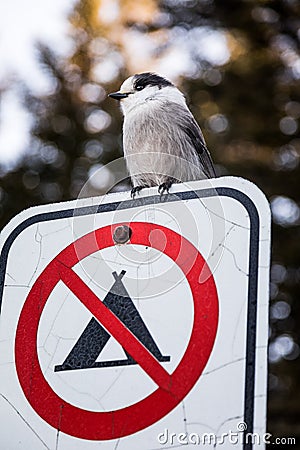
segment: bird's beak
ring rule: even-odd
[[[127,97],[128,97],[129,93],[115,92],[108,94],[108,96],[114,99],[119,100],[123,99]]]

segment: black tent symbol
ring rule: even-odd
[[[92,318],[65,360],[62,365],[55,365],[54,372],[70,370],[107,367],[129,365],[136,364],[135,360],[123,349],[127,357],[126,359],[103,361],[96,361],[102,351],[109,340],[111,336],[101,325],[95,318]],[[126,272],[123,269],[119,275],[115,272],[111,273],[116,280],[103,300],[104,305],[110,309],[138,339],[153,355],[158,361],[163,362],[170,361],[170,356],[163,356],[142,319],[139,313],[131,299],[122,282],[122,279]]]

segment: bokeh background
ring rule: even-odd
[[[256,183],[266,194],[271,204],[273,219],[273,235],[270,298],[270,321],[268,431],[278,437],[296,437],[300,446],[300,366],[299,362],[300,312],[299,284],[300,280],[300,146],[299,129],[300,107],[300,2],[296,0],[160,0],[25,0],[12,0],[0,3],[0,219],[2,227],[18,212],[29,206],[77,198],[85,185],[85,195],[102,195],[119,176],[108,168],[97,170],[122,155],[121,116],[117,103],[107,98],[107,93],[117,89],[124,79],[136,72],[155,71],[169,78],[184,91],[191,109],[201,126],[220,175],[242,176]],[[130,188],[124,171],[124,181],[115,186],[114,190]]]

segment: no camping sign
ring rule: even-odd
[[[179,433],[184,433],[187,447],[195,445],[188,437],[193,433],[200,437],[209,431],[218,436],[244,422],[248,431],[264,432],[266,383],[267,293],[269,254],[269,215],[266,201],[258,189],[244,180],[224,178],[173,186],[171,194],[162,197],[152,188],[131,201],[128,193],[111,194],[104,197],[38,207],[21,213],[3,230],[1,259],[2,281],[2,303],[0,329],[1,420],[6,424],[1,431],[0,441],[9,448],[87,449],[99,444],[105,449],[161,448],[180,444]],[[251,448],[252,444],[241,441],[232,448]]]

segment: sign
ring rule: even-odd
[[[8,448],[32,448],[89,449],[98,440],[105,449],[147,448],[160,448],[164,445],[194,445],[193,441],[214,430],[215,441],[230,431],[240,433],[264,433],[266,391],[267,296],[270,224],[267,203],[256,187],[243,180],[231,178],[173,185],[171,195],[159,196],[156,189],[148,189],[133,201],[127,193],[112,194],[96,199],[88,199],[29,209],[18,216],[2,231],[1,271],[0,360],[0,417],[6,425],[0,432],[0,442]],[[256,446],[242,439],[238,444],[226,443],[227,447],[249,449]]]
[[[145,428],[163,417],[183,400],[200,376],[211,352],[216,332],[218,313],[218,303],[216,290],[212,275],[202,285],[198,281],[205,262],[199,252],[186,240],[170,229],[152,224],[140,222],[134,222],[129,224],[133,234],[129,242],[134,245],[150,246],[164,253],[178,265],[187,278],[192,294],[194,305],[194,321],[191,337],[185,354],[174,372],[170,375],[159,363],[152,352],[160,359],[168,361],[171,357],[162,357],[132,302],[128,305],[124,305],[129,300],[128,293],[116,292],[116,285],[112,296],[120,298],[123,305],[107,301],[102,302],[72,269],[82,259],[104,248],[114,245],[112,237],[114,227],[108,226],[96,230],[80,238],[60,252],[48,265],[33,285],[22,309],[17,328],[15,345],[16,367],[21,386],[28,400],[37,413],[52,426],[68,434],[85,439],[106,440],[128,435]],[[119,410],[106,412],[91,412],[70,405],[57,395],[48,384],[40,368],[37,352],[37,336],[41,313],[52,291],[60,280],[64,283],[84,305],[93,317],[63,365],[55,366],[55,371],[64,370],[88,369],[94,367],[97,353],[92,357],[89,353],[89,349],[98,343],[100,351],[104,331],[108,340],[110,334],[118,341],[130,356],[123,364],[138,363],[157,385],[158,389],[148,397],[135,404]],[[165,243],[159,236],[150,240],[152,230],[158,230],[164,233],[166,239]],[[111,364],[97,363],[96,367],[122,365],[122,361],[111,361]],[[114,272],[116,284],[120,284],[120,277]],[[99,327],[100,333],[89,331],[93,328]],[[149,349],[144,348],[150,339]],[[34,378],[35,389],[31,386]]]

